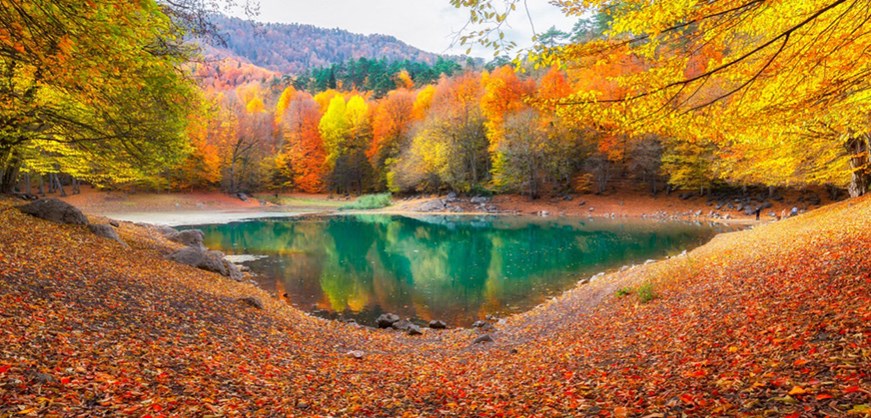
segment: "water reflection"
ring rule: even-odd
[[[200,227],[206,234],[206,245],[233,254],[256,254],[270,257],[248,263],[263,285],[287,296],[290,302],[303,309],[319,311],[322,316],[353,318],[362,323],[372,324],[379,313],[388,312],[423,320],[442,319],[453,325],[466,325],[487,314],[504,314],[528,309],[574,285],[579,278],[610,268],[654,258],[695,246],[710,239],[717,231],[712,227],[663,223],[622,224],[603,221],[589,222],[575,219],[547,220],[522,218],[436,217],[413,218],[387,215],[355,215],[284,220],[265,220]]]

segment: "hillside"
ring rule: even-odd
[[[349,60],[362,58],[395,61],[409,60],[434,64],[439,57],[452,59],[461,62],[465,61],[465,57],[448,57],[420,50],[391,36],[375,34],[371,35],[354,34],[344,30],[319,28],[311,25],[270,23],[256,24],[237,18],[216,16],[214,22],[219,32],[223,34],[227,45],[212,45],[204,49],[208,59],[217,59],[239,57],[257,66],[284,74],[298,74],[307,70],[343,63]]]
[[[495,324],[494,343],[471,344],[481,330],[428,331],[416,337],[314,318],[271,298],[260,289],[164,260],[162,256],[172,245],[152,230],[122,222],[119,231],[131,248],[94,236],[81,226],[61,226],[20,214],[8,199],[0,202],[0,266],[0,416],[159,414],[177,415],[490,416],[644,415],[813,416],[865,415],[871,407],[869,339],[871,263],[871,199],[866,197],[833,205],[787,220],[721,236],[688,254],[610,275],[575,289],[534,310]],[[256,309],[238,300],[249,295],[262,299],[265,308]],[[646,286],[657,298],[644,304],[640,296]],[[347,353],[361,350],[362,360]]]

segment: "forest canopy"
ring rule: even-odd
[[[705,191],[720,187],[804,187],[812,184],[846,189],[856,197],[869,187],[868,8],[841,0],[689,2],[679,1],[559,1],[564,13],[579,19],[571,33],[552,28],[536,36],[537,46],[511,62],[500,55],[512,46],[500,33],[507,13],[519,13],[519,0],[451,1],[455,6],[468,8],[473,28],[462,39],[495,48],[497,59],[483,69],[473,60],[463,64],[440,58],[433,62],[359,58],[294,74],[280,74],[237,59],[199,60],[186,35],[208,35],[215,2],[104,2],[92,5],[61,1],[9,1],[0,8],[0,56],[3,72],[0,123],[0,162],[3,190],[31,191],[31,179],[48,179],[50,184],[81,180],[102,187],[139,187],[179,190],[219,188],[227,192],[284,191],[347,193],[398,192],[522,193],[532,197],[583,192],[608,193],[619,180],[646,184],[653,194],[666,187]]]

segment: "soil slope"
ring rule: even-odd
[[[770,415],[813,416],[868,415],[871,398],[871,197],[839,203],[787,220],[720,236],[689,254],[597,278],[529,312],[500,321],[490,333],[495,342],[471,344],[482,330],[427,330],[422,337],[372,330],[307,316],[254,287],[162,259],[173,246],[152,230],[122,222],[119,232],[132,248],[92,235],[85,227],[56,225],[21,214],[8,200],[0,202],[0,397],[0,416],[134,415],[357,416],[577,416]],[[253,296],[263,301],[264,309],[253,308],[238,299]],[[657,297],[642,304],[645,288]],[[362,360],[347,354],[352,350],[363,351]]]

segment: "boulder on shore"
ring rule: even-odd
[[[429,322],[428,326],[433,329],[445,329],[447,328],[447,324],[443,321],[439,320],[433,320]]]
[[[184,264],[208,271],[215,272],[238,281],[242,279],[242,275],[236,266],[224,259],[224,254],[219,251],[209,251],[202,248],[194,247],[186,247],[169,255],[168,259],[179,263]]]
[[[420,327],[416,325],[412,324],[406,328],[406,330],[407,334],[413,336],[418,335],[422,335],[423,333]]]
[[[436,199],[423,203],[417,207],[416,212],[429,212],[444,211],[447,207],[445,201],[439,199]]]
[[[190,230],[178,231],[174,233],[167,236],[169,240],[176,242],[192,247],[204,247],[204,235],[203,231],[196,229],[192,229]]]
[[[107,238],[111,239],[118,242],[125,247],[129,247],[120,237],[115,229],[111,225],[105,224],[89,224],[88,227],[90,231],[96,235]]]
[[[494,342],[494,339],[488,334],[483,334],[475,339],[472,344],[481,344],[489,342]]]
[[[238,301],[250,307],[258,309],[264,309],[264,305],[260,299],[255,297],[249,296],[250,297],[245,297],[238,299]]]
[[[398,322],[401,318],[399,316],[391,313],[386,313],[381,315],[376,319],[376,323],[379,328],[388,328],[392,327],[394,323]]]
[[[87,225],[89,222],[83,213],[77,208],[67,203],[57,199],[50,198],[48,199],[40,199],[18,207],[21,212],[43,219],[62,224],[70,224]]]

